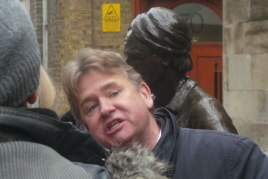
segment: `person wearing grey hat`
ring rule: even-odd
[[[70,123],[64,123],[59,121],[55,112],[47,109],[35,108],[27,108],[28,104],[33,104],[37,98],[36,91],[39,85],[39,80],[40,64],[41,60],[37,41],[33,26],[29,17],[18,0],[1,0],[0,3],[0,101],[0,179],[14,178],[65,178],[110,178],[105,168],[98,165],[105,165],[103,160],[107,155],[106,150],[88,133],[80,131]]]

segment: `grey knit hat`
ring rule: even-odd
[[[18,0],[0,0],[0,106],[18,107],[21,103],[25,101],[33,92],[35,92],[39,84],[40,60],[40,54],[37,42],[36,37],[32,23],[28,15]]]

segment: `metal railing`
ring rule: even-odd
[[[214,94],[215,98],[217,98],[222,104],[222,70],[218,70],[218,63],[215,59],[214,64]]]

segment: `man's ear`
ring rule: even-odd
[[[145,82],[142,82],[140,85],[140,92],[145,101],[148,108],[149,109],[151,109],[153,106],[153,100],[151,96],[151,92],[149,87],[148,86]]]
[[[35,92],[29,96],[26,100],[26,102],[30,104],[34,104],[36,102],[37,98],[37,92]]]

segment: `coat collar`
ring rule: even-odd
[[[178,87],[177,86],[176,92],[174,96],[167,106],[165,106],[178,114],[183,104],[189,93],[194,87],[198,85],[196,81],[191,78],[187,76],[185,76],[185,77]]]
[[[37,112],[27,111],[22,109],[5,107],[0,107],[0,128],[8,128],[7,132],[12,131],[18,133],[23,134],[24,138],[21,140],[25,141],[25,136],[27,136],[28,141],[39,143],[50,147],[69,160],[79,162],[96,164],[103,165],[104,163],[102,158],[106,158],[107,153],[103,146],[88,132],[79,130],[71,124],[66,122],[62,122],[56,119]],[[0,133],[0,135],[6,135],[1,133]]]
[[[174,115],[171,114],[167,109],[163,108],[160,108],[154,111],[154,115],[155,115],[161,119],[161,133],[162,131],[161,137],[154,148],[153,151],[159,159],[165,161],[169,162],[173,153],[175,146],[176,141],[179,135],[179,128],[176,124]]]

